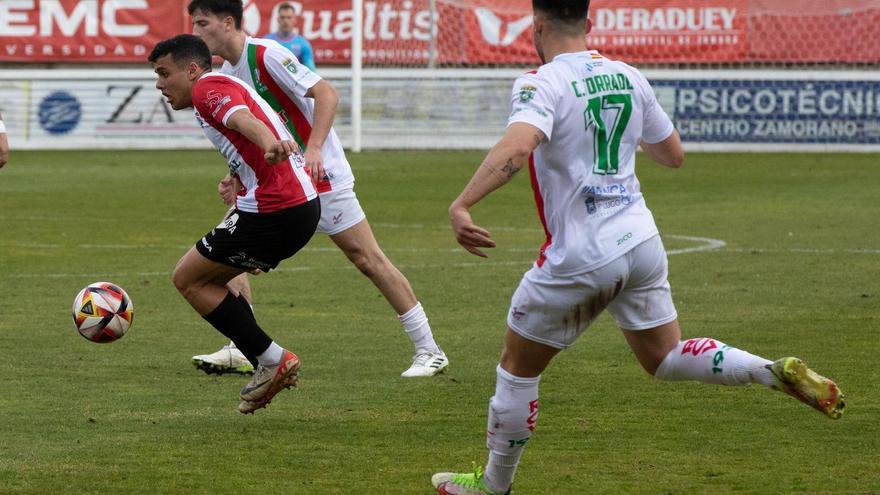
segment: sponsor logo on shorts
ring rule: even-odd
[[[234,255],[229,257],[228,259],[231,263],[245,268],[258,269],[264,272],[268,272],[272,268],[269,264],[256,260],[249,256],[244,252],[240,251]]]
[[[336,215],[333,215],[333,221],[334,225],[337,225],[342,221],[343,215],[344,212],[341,212]]]
[[[202,245],[210,252],[212,252],[212,248],[208,242],[207,241],[205,237],[204,236],[201,240]]]
[[[526,313],[522,311],[519,311],[517,307],[513,307],[511,311],[511,314],[514,320],[520,320]]]
[[[230,234],[234,234],[237,227],[237,222],[239,219],[238,213],[235,213],[224,219],[216,228],[220,229],[224,229],[228,230]]]

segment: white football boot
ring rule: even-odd
[[[241,390],[238,411],[244,414],[252,414],[258,409],[266,407],[277,393],[285,389],[296,387],[298,380],[298,371],[300,367],[300,362],[298,356],[292,352],[285,350],[279,362],[271,366],[259,365],[250,382]]]
[[[440,351],[439,353],[427,352],[421,352],[414,355],[412,365],[400,375],[403,377],[428,377],[436,375],[442,372],[449,365],[449,361],[444,352]]]
[[[241,352],[231,342],[218,351],[211,354],[203,355],[197,355],[192,357],[192,362],[194,366],[208,374],[224,374],[228,373],[245,374],[254,374],[254,367]]]

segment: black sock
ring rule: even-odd
[[[245,297],[241,294],[238,295],[237,300],[240,305],[245,308],[251,320],[256,324],[255,316],[252,309],[250,304]],[[251,355],[240,349],[242,353],[255,368],[258,364],[258,361],[256,357]]]
[[[255,321],[255,317],[253,311],[250,304],[245,297],[241,294],[237,297],[238,302],[246,309],[251,318]]]
[[[241,305],[243,304],[228,291],[226,297],[213,311],[203,318],[235,344],[256,368],[257,364],[256,357],[266,351],[273,340],[257,325],[252,312]],[[241,298],[246,307],[246,301]]]

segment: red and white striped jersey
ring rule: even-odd
[[[231,115],[237,111],[246,108],[258,119],[265,124],[278,139],[293,140],[286,128],[272,109],[253,89],[239,79],[224,74],[206,73],[195,84],[192,91],[192,100],[196,118],[208,138],[226,159],[229,167],[230,174],[238,178],[243,187],[236,199],[236,207],[242,211],[256,213],[268,213],[292,207],[314,199],[317,195],[313,182],[304,169],[304,162],[301,154],[297,154],[284,161],[271,165],[265,161],[263,150],[240,133],[225,126]]]
[[[220,72],[234,76],[242,80],[255,89],[270,105],[280,117],[303,150],[311,134],[314,117],[314,99],[305,96],[306,92],[322,79],[318,75],[300,63],[292,53],[274,40],[247,37],[240,59],[234,66],[225,61]],[[326,177],[317,183],[319,193],[351,187],[354,182],[354,177],[340,141],[332,127],[322,148],[322,154]]]
[[[517,78],[512,95],[512,109],[508,125],[519,122],[531,124],[543,132],[547,139],[537,147],[529,163],[535,199],[547,238],[536,265],[558,276],[576,275],[594,270],[615,259],[658,232],[654,219],[644,200],[635,171],[635,154],[640,142],[657,143],[669,137],[674,131],[673,124],[658,103],[650,85],[641,73],[625,63],[608,59],[593,50],[559,55],[536,71]]]

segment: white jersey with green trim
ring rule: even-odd
[[[536,126],[548,138],[534,151],[530,164],[532,184],[539,213],[547,238],[536,265],[554,275],[567,276],[592,271],[615,259],[658,232],[654,219],[643,198],[635,171],[635,154],[641,140],[650,143],[661,142],[673,133],[674,126],[657,101],[651,86],[639,71],[624,63],[607,59],[594,50],[560,55],[538,69],[517,79],[512,92],[512,109],[508,125],[520,122]]]
[[[277,112],[301,147],[307,143],[312,130],[314,115],[314,99],[305,96],[306,92],[321,80],[319,76],[300,63],[292,53],[274,40],[247,37],[242,53],[237,63],[233,65],[226,61],[221,68],[221,73],[235,76],[253,87]],[[354,177],[340,141],[332,127],[322,149],[322,154],[326,176],[317,185],[319,193],[353,187]]]

